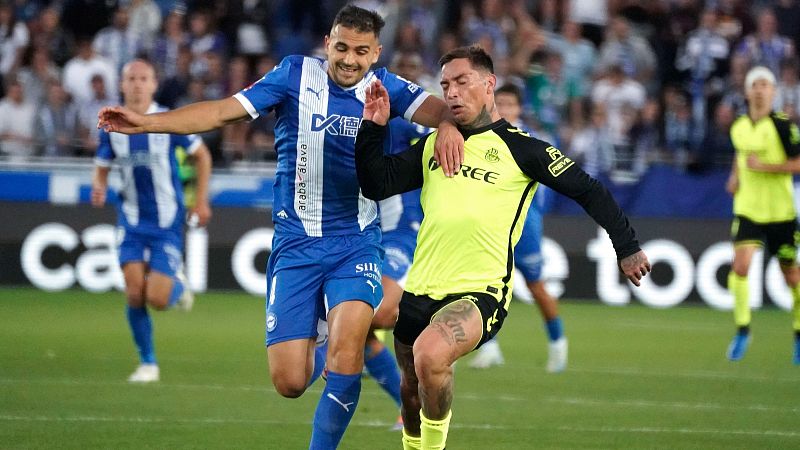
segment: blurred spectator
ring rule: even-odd
[[[17,20],[13,7],[10,3],[5,1],[0,4],[0,77],[6,77],[20,65],[25,47],[29,44],[29,33],[25,23]]]
[[[732,108],[736,116],[747,114],[747,104],[744,92],[744,83],[746,74],[750,67],[749,62],[747,57],[743,55],[733,55],[730,61],[730,70],[724,91],[725,93],[721,102]]]
[[[90,78],[91,92],[91,97],[87,100],[77,103],[77,116],[76,133],[80,142],[81,152],[85,155],[89,156],[93,155],[99,143],[97,124],[99,110],[106,106],[112,106],[117,102],[109,94],[109,88],[106,87],[105,79],[102,75],[96,74]]]
[[[701,172],[710,168],[715,164],[730,164],[734,156],[735,151],[730,136],[730,127],[736,117],[733,109],[727,103],[719,103],[715,109],[713,120],[710,124],[702,145],[694,154],[689,169],[694,172]]]
[[[655,55],[650,45],[646,40],[632,33],[628,20],[621,16],[616,16],[612,20],[607,33],[607,38],[600,48],[596,73],[603,74],[613,65],[619,65],[626,75],[644,83],[650,80],[654,74],[656,66],[656,60]]]
[[[438,80],[425,72],[421,55],[417,52],[413,51],[396,51],[392,59],[390,67],[394,73],[401,76],[406,79],[414,82],[421,86],[425,91],[438,96],[441,96],[441,88],[439,87]]]
[[[552,135],[559,135],[561,126],[569,123],[569,119],[580,116],[581,99],[585,94],[582,89],[580,80],[566,78],[561,54],[554,52],[544,52],[544,66],[537,64],[532,65],[525,82],[530,107],[542,129]]]
[[[26,51],[22,68],[18,71],[17,78],[22,85],[27,100],[36,105],[42,104],[47,95],[47,85],[53,80],[60,80],[60,72],[58,68],[50,59],[47,49],[43,47],[29,47]]]
[[[189,21],[190,40],[189,45],[194,58],[192,68],[192,74],[195,76],[203,76],[208,69],[204,55],[210,51],[219,55],[225,55],[227,51],[227,43],[223,34],[215,29],[215,23],[213,17],[209,11],[206,10],[194,11],[190,16]]]
[[[65,0],[62,5],[61,14],[62,22],[66,30],[77,40],[88,37],[90,40],[101,29],[108,25],[110,17],[116,3],[115,1],[99,0]]]
[[[545,31],[555,34],[561,29],[561,26],[564,21],[564,15],[565,9],[564,5],[565,1],[561,0],[538,0],[533,17],[537,24]]]
[[[568,16],[567,20],[573,22],[581,24],[583,36],[595,45],[596,47],[600,46],[604,38],[604,30],[608,22],[608,15],[609,9],[608,0],[571,0],[569,3]]]
[[[110,96],[116,99],[117,74],[112,63],[108,60],[94,53],[90,38],[84,37],[78,41],[78,48],[76,56],[68,61],[64,68],[62,81],[65,89],[71,96],[73,100],[77,104],[85,103],[93,99],[93,93],[91,79],[96,75],[102,76],[105,86],[114,87],[114,94]]]
[[[797,58],[790,58],[783,61],[778,79],[778,83],[775,101],[775,110],[784,112],[790,117],[792,121],[797,122],[800,120],[800,63]]]
[[[677,69],[688,73],[688,89],[691,99],[691,108],[693,135],[692,140],[692,146],[697,147],[702,140],[705,131],[709,98],[720,96],[724,88],[724,77],[727,72],[727,63],[729,55],[729,42],[717,32],[717,16],[715,10],[705,10],[701,17],[700,27],[690,33],[685,45],[680,51],[675,64]]]
[[[271,49],[267,31],[271,22],[269,0],[238,0],[228,2],[229,12],[228,19],[233,23],[236,53],[246,55],[264,55]]]
[[[778,0],[774,2],[773,8],[778,24],[778,34],[786,36],[792,40],[796,50],[800,44],[800,18],[800,3],[796,0]]]
[[[773,11],[769,9],[764,9],[758,15],[756,32],[745,37],[739,44],[737,48],[737,53],[748,58],[749,66],[762,65],[767,67],[774,73],[779,73],[781,60],[795,56],[795,50],[793,42],[789,38],[777,34],[777,21]]]
[[[0,100],[0,152],[5,155],[9,155],[17,157],[25,157],[34,155],[34,126],[35,106],[25,99],[22,85],[13,77],[6,78],[6,96]]]
[[[122,67],[136,56],[143,47],[141,41],[129,29],[129,10],[123,6],[114,11],[111,25],[100,30],[95,37],[93,41],[93,48],[96,53],[112,62],[117,72],[121,71]]]
[[[55,7],[51,6],[42,10],[38,18],[38,27],[37,32],[32,34],[32,47],[43,47],[47,49],[54,63],[61,67],[72,57],[75,43],[72,37],[60,24],[61,19],[58,11]]]
[[[667,156],[677,167],[685,167],[688,161],[689,152],[692,147],[690,144],[692,136],[692,124],[691,109],[685,94],[675,87],[664,90],[664,102],[665,106],[664,117],[664,131],[665,149],[667,152]]]
[[[618,161],[627,162],[633,162],[633,148],[634,144],[631,133],[638,119],[639,113],[644,106],[646,99],[645,89],[642,84],[628,76],[620,65],[612,65],[606,77],[598,81],[593,88],[591,97],[594,104],[605,104],[608,128],[614,149],[614,156],[615,168]],[[620,176],[631,182],[629,178],[630,173],[621,173]],[[632,170],[632,166],[626,167],[622,170]]]
[[[249,155],[253,153],[251,148],[248,144],[248,134],[250,127],[247,121],[242,121],[227,125],[222,128],[223,152],[228,160],[257,159]],[[242,86],[247,86],[250,82],[251,77],[247,60],[244,56],[236,56],[229,62],[225,79],[224,90],[219,94],[222,96],[231,96],[239,92]]]
[[[571,141],[570,156],[582,165],[583,169],[591,176],[608,175],[614,163],[614,150],[606,118],[605,105],[596,103],[585,109],[591,113],[589,119],[580,121],[581,127],[575,132]]]
[[[646,102],[641,112],[640,120],[633,126],[632,135],[635,142],[633,153],[633,162],[631,168],[636,175],[640,176],[644,174],[650,161],[654,160],[660,151],[662,143],[661,122],[661,109],[660,104],[657,99],[650,98]]]
[[[75,156],[74,140],[76,136],[76,128],[77,112],[73,104],[68,101],[68,95],[58,80],[53,80],[48,84],[45,103],[41,106],[36,114],[35,127],[38,135],[37,142],[44,156]]]
[[[129,23],[128,28],[129,32],[134,39],[139,42],[142,48],[147,49],[152,48],[157,33],[161,27],[162,16],[160,9],[153,0],[130,0],[129,9]]]
[[[492,43],[492,49],[489,53],[495,58],[509,55],[509,45],[506,33],[511,27],[509,20],[504,14],[503,5],[501,0],[480,0],[478,10],[473,13],[470,8],[467,8],[468,17],[465,24],[465,35],[468,42],[476,43],[488,38]],[[484,44],[484,49],[489,50]]]
[[[176,76],[178,72],[179,54],[183,48],[188,51],[189,35],[184,26],[184,14],[177,10],[171,12],[166,18],[163,24],[163,29],[156,39],[150,54],[154,65],[157,69],[159,78],[164,79],[168,79]],[[189,53],[187,55],[190,63],[193,54]]]
[[[736,41],[742,36],[747,34],[752,30],[753,26],[752,20],[749,13],[749,8],[746,2],[739,0],[718,0],[717,4],[718,18],[718,32],[732,43]]]
[[[550,36],[547,42],[547,46],[550,51],[561,54],[563,58],[564,70],[564,74],[565,78],[579,81],[583,92],[590,91],[591,77],[596,62],[597,54],[593,45],[587,40],[581,37],[581,25],[575,22],[567,21],[562,27],[561,34]]]
[[[188,45],[178,48],[176,63],[173,75],[168,77],[159,83],[159,88],[156,97],[156,101],[160,104],[168,107],[174,109],[179,99],[186,95],[188,87],[191,77],[190,68],[192,60],[192,55]]]

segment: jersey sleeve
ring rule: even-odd
[[[389,93],[391,110],[392,117],[400,116],[410,121],[416,111],[429,95],[418,85],[390,72],[381,69],[381,73],[377,74],[383,84]]]
[[[234,95],[234,97],[241,103],[252,119],[258,118],[262,113],[266,113],[276,105],[283,101],[287,93],[289,79],[292,63],[292,56],[285,58],[274,68],[259,80]]]
[[[389,126],[381,126],[369,120],[363,120],[356,139],[355,152],[356,171],[360,187],[364,196],[377,201],[385,199],[394,195],[420,188],[423,183],[423,175],[422,156],[425,142],[427,137],[421,139],[407,150],[393,155],[386,155],[383,151],[383,143]]]
[[[203,140],[200,136],[193,134],[188,135],[171,135],[173,141],[173,145],[183,147],[186,151],[187,154],[192,155],[196,152],[199,147],[203,144]]]
[[[636,234],[628,219],[609,191],[597,180],[588,175],[570,158],[554,147],[543,141],[523,136],[512,136],[508,131],[506,141],[518,165],[530,178],[576,201],[596,223],[605,229],[610,237],[618,259],[632,255],[640,250]]]
[[[800,156],[800,131],[795,123],[791,122],[788,117],[781,113],[773,113],[771,117],[777,131],[787,157],[789,159]]]
[[[99,132],[99,143],[94,160],[95,165],[102,167],[110,167],[112,162],[115,157],[110,141],[109,134],[105,131],[101,129]]]

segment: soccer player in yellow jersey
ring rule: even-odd
[[[793,190],[792,173],[800,173],[800,131],[784,114],[772,112],[776,81],[774,74],[766,67],[758,66],[749,71],[745,79],[745,91],[748,102],[748,114],[740,117],[733,124],[730,132],[736,154],[726,188],[733,196],[734,221],[731,227],[735,253],[727,284],[734,297],[734,319],[738,330],[728,348],[727,357],[732,361],[737,361],[744,357],[750,340],[749,325],[751,320],[747,274],[755,250],[765,244],[770,255],[777,255],[785,280],[793,296],[794,364],[800,364],[800,270],[796,261],[798,237]]]
[[[436,131],[400,154],[384,155],[383,146],[390,109],[388,93],[380,83],[374,83],[367,95],[362,122],[356,142],[356,170],[363,195],[376,200],[420,187],[424,218],[419,231],[417,246],[399,309],[399,317],[394,330],[397,359],[402,372],[401,387],[404,449],[441,449],[445,447],[453,396],[453,363],[496,335],[506,316],[512,288],[514,247],[521,235],[524,218],[539,182],[576,200],[608,232],[625,276],[637,285],[651,267],[627,218],[606,189],[550,144],[529,136],[500,117],[494,102],[495,77],[491,58],[480,47],[460,47],[441,57],[441,84],[445,100],[464,138],[464,161],[457,175],[448,179],[432,157]]]

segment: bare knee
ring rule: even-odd
[[[126,297],[127,303],[130,307],[135,308],[140,308],[146,305],[145,299],[143,285],[126,285]]]
[[[415,345],[414,352],[414,365],[416,378],[420,384],[427,385],[433,380],[447,373],[450,369],[450,364],[446,357],[430,349],[418,348]]]
[[[272,372],[271,377],[273,385],[277,393],[286,398],[299,398],[305,391],[308,383],[304,376],[293,375],[282,372],[278,373]]]

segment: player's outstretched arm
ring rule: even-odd
[[[640,281],[647,273],[651,272],[651,266],[645,254],[641,249],[639,251],[618,261],[619,268],[628,279],[636,286],[640,286]]]
[[[106,107],[101,109],[98,115],[98,123],[97,127],[108,132],[117,132],[127,134],[154,133],[188,134],[205,132],[222,126],[249,117],[248,113],[238,100],[232,97],[224,99],[200,102],[187,105],[181,108],[165,112],[152,114],[140,114],[122,106]]]

